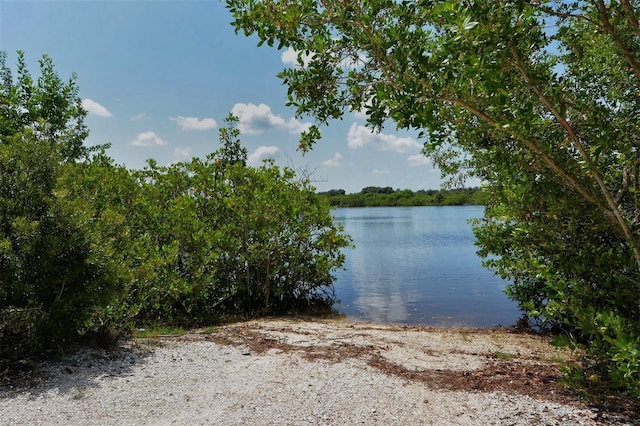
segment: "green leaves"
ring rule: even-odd
[[[91,170],[91,164],[61,163],[60,145],[38,139],[31,130],[7,138],[5,143],[0,145],[0,168],[3,172],[3,184],[0,190],[0,286],[0,317],[11,314],[12,325],[2,331],[9,345],[14,345],[7,355],[8,345],[0,344],[1,357],[11,360],[55,346],[62,347],[78,338],[80,334],[109,319],[102,313],[118,297],[129,277],[125,260],[127,233],[123,216],[92,200],[92,193],[80,190],[86,183],[77,172]]]
[[[0,143],[5,143],[7,138],[27,128],[34,130],[42,138],[61,145],[61,153],[66,162],[85,158],[90,151],[82,145],[88,134],[88,130],[84,123],[87,112],[82,108],[81,100],[78,95],[78,88],[75,82],[76,78],[73,74],[67,83],[63,82],[56,72],[51,58],[45,55],[40,61],[40,75],[35,83],[27,68],[23,52],[18,51],[17,68],[17,79],[13,79],[11,70],[6,63],[7,53],[0,51],[0,117]]]
[[[0,362],[15,361],[78,341],[83,334],[107,327],[128,328],[137,323],[210,324],[226,316],[267,314],[330,306],[334,301],[332,273],[345,262],[340,250],[350,241],[333,222],[329,207],[315,195],[308,178],[266,162],[259,168],[247,167],[247,150],[241,145],[237,118],[230,115],[220,133],[221,148],[208,157],[162,167],[151,159],[143,170],[131,171],[117,165],[105,154],[106,145],[90,150],[81,145],[85,134],[75,82],[61,83],[49,58],[42,58],[39,81],[35,85],[20,53],[17,83],[4,63],[6,55],[0,55],[0,198]],[[313,126],[308,132],[308,147],[320,132]]]
[[[227,0],[236,29],[255,34],[261,39],[314,54],[311,65],[285,71],[280,75],[289,90],[289,105],[325,124],[349,111],[366,109],[369,126],[377,130],[390,120],[403,129],[416,129],[425,139],[425,150],[451,184],[459,184],[469,175],[485,181],[492,196],[485,220],[477,229],[480,250],[497,273],[514,281],[507,292],[545,326],[568,329],[591,341],[586,350],[605,368],[613,370],[633,360],[615,355],[617,342],[640,335],[637,324],[640,313],[638,301],[640,258],[640,156],[638,135],[640,131],[640,39],[638,33],[639,9],[628,2],[421,1],[417,2],[323,0],[322,7],[298,2]],[[590,331],[598,313],[612,312],[609,323],[629,324],[629,328],[607,327],[608,339]],[[301,147],[308,150],[320,135],[316,133],[303,136]],[[622,373],[630,390],[638,388],[637,375]],[[354,66],[344,66],[343,58],[360,58]],[[635,351],[623,352],[633,358]]]
[[[240,143],[236,117],[230,116],[225,127],[220,130],[221,148],[203,160],[197,159],[163,168],[151,162],[146,169],[134,173],[136,185],[141,191],[128,216],[138,254],[143,255],[135,271],[147,271],[130,290],[130,304],[141,306],[137,316],[137,321],[159,321],[189,325],[200,325],[214,322],[224,315],[250,315],[285,312],[291,309],[306,308],[313,304],[328,305],[332,303],[332,271],[342,266],[344,259],[339,252],[349,241],[333,223],[329,207],[317,198],[307,178],[298,176],[290,169],[281,169],[268,162],[257,168],[246,166],[246,150]]]

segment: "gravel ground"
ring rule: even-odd
[[[94,349],[81,349],[63,361],[43,367],[37,380],[22,388],[0,387],[0,425],[414,425],[448,424],[491,425],[575,425],[636,424],[632,416],[604,414],[586,406],[556,383],[557,364],[571,355],[552,349],[542,337],[485,330],[437,330],[332,321],[306,321],[275,320],[245,323],[221,327],[211,333],[195,332],[185,336],[167,336],[154,339],[128,341],[116,354]]]

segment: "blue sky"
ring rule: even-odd
[[[65,80],[75,71],[82,100],[89,114],[86,122],[91,131],[87,144],[112,143],[109,156],[130,168],[142,168],[149,157],[162,164],[204,156],[218,148],[218,131],[230,111],[239,116],[243,143],[248,149],[251,163],[258,164],[265,157],[275,158],[278,164],[310,172],[318,190],[343,189],[356,193],[366,186],[390,186],[396,189],[436,189],[440,187],[440,172],[420,153],[421,145],[414,135],[389,127],[379,134],[372,134],[358,115],[350,114],[322,129],[324,138],[305,157],[297,150],[299,133],[313,122],[309,117],[294,118],[294,111],[286,106],[286,88],[276,76],[285,66],[293,66],[294,53],[265,46],[257,48],[257,39],[235,34],[230,24],[231,17],[220,0],[186,1],[124,1],[0,0],[0,50],[8,51],[8,64],[15,66],[17,50],[24,50],[32,76],[38,75],[38,61],[44,53],[51,57],[60,76]]]

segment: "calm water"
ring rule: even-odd
[[[482,267],[474,245],[475,239],[467,219],[482,217],[484,208],[480,206],[446,207],[341,208],[334,211],[335,220],[343,224],[346,232],[352,236],[356,248],[345,252],[347,272],[338,271],[335,286],[339,302],[335,307],[349,318],[377,322],[449,326],[460,325],[477,327],[506,326],[513,325],[521,315],[516,306],[503,293],[506,283],[491,272]]]

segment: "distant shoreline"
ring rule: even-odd
[[[358,193],[347,194],[344,190],[340,189],[317,193],[317,195],[326,199],[331,206],[336,207],[406,207],[429,206],[451,206],[474,205],[487,205],[489,195],[486,190],[477,187],[469,188],[412,191],[407,189],[401,190],[395,190],[390,187],[365,187]]]

